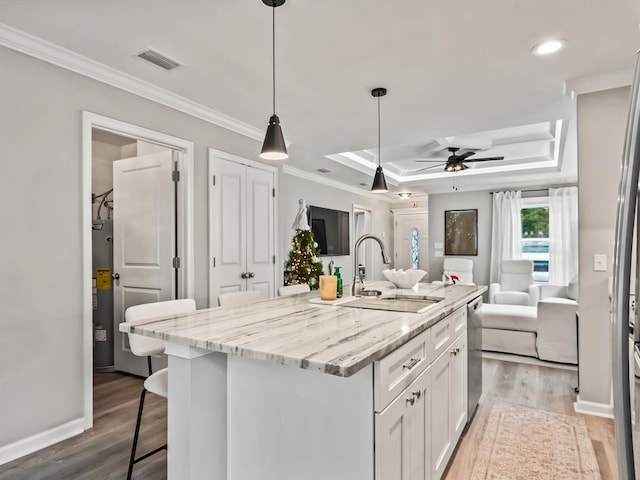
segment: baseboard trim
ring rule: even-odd
[[[613,412],[613,405],[601,403],[586,401],[580,399],[580,395],[578,394],[576,402],[574,402],[574,412],[584,414],[614,419]]]
[[[29,454],[47,447],[66,439],[84,432],[84,418],[79,418],[40,433],[5,446],[0,447],[0,465],[7,463]]]

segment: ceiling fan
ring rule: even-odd
[[[442,160],[416,160],[416,162],[426,162],[439,163],[435,165],[418,170],[421,171],[439,167],[444,165],[444,171],[451,172],[456,172],[469,168],[464,164],[470,162],[490,161],[503,160],[504,156],[492,157],[476,158],[469,159],[467,158],[477,153],[473,151],[468,151],[459,155],[455,154],[461,148],[455,147],[448,147],[447,149],[451,154],[444,163]]]

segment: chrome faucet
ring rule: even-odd
[[[358,257],[358,250],[360,245],[364,240],[371,239],[376,241],[380,246],[383,263],[387,264],[391,263],[391,260],[386,253],[385,248],[381,240],[377,237],[371,234],[365,234],[356,240],[354,248],[355,252],[354,255],[354,279],[352,287],[352,296],[359,296],[363,289],[363,282],[360,273]]]

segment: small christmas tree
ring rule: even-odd
[[[314,241],[313,235],[308,223],[306,204],[304,199],[300,199],[298,212],[293,223],[292,228],[296,232],[292,243],[292,248],[289,253],[289,257],[285,265],[286,270],[285,275],[285,284],[308,284],[311,289],[317,289],[319,286],[319,275],[323,275],[323,266],[316,256],[316,249],[317,245]]]
[[[308,284],[311,289],[317,289],[319,285],[319,275],[323,275],[323,266],[316,256],[316,246],[311,230],[296,229],[296,233],[292,242],[292,248],[285,266],[287,271],[288,279],[288,284]]]

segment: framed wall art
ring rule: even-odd
[[[477,225],[477,209],[468,209],[466,210],[445,210],[445,255],[455,255],[478,256]]]

